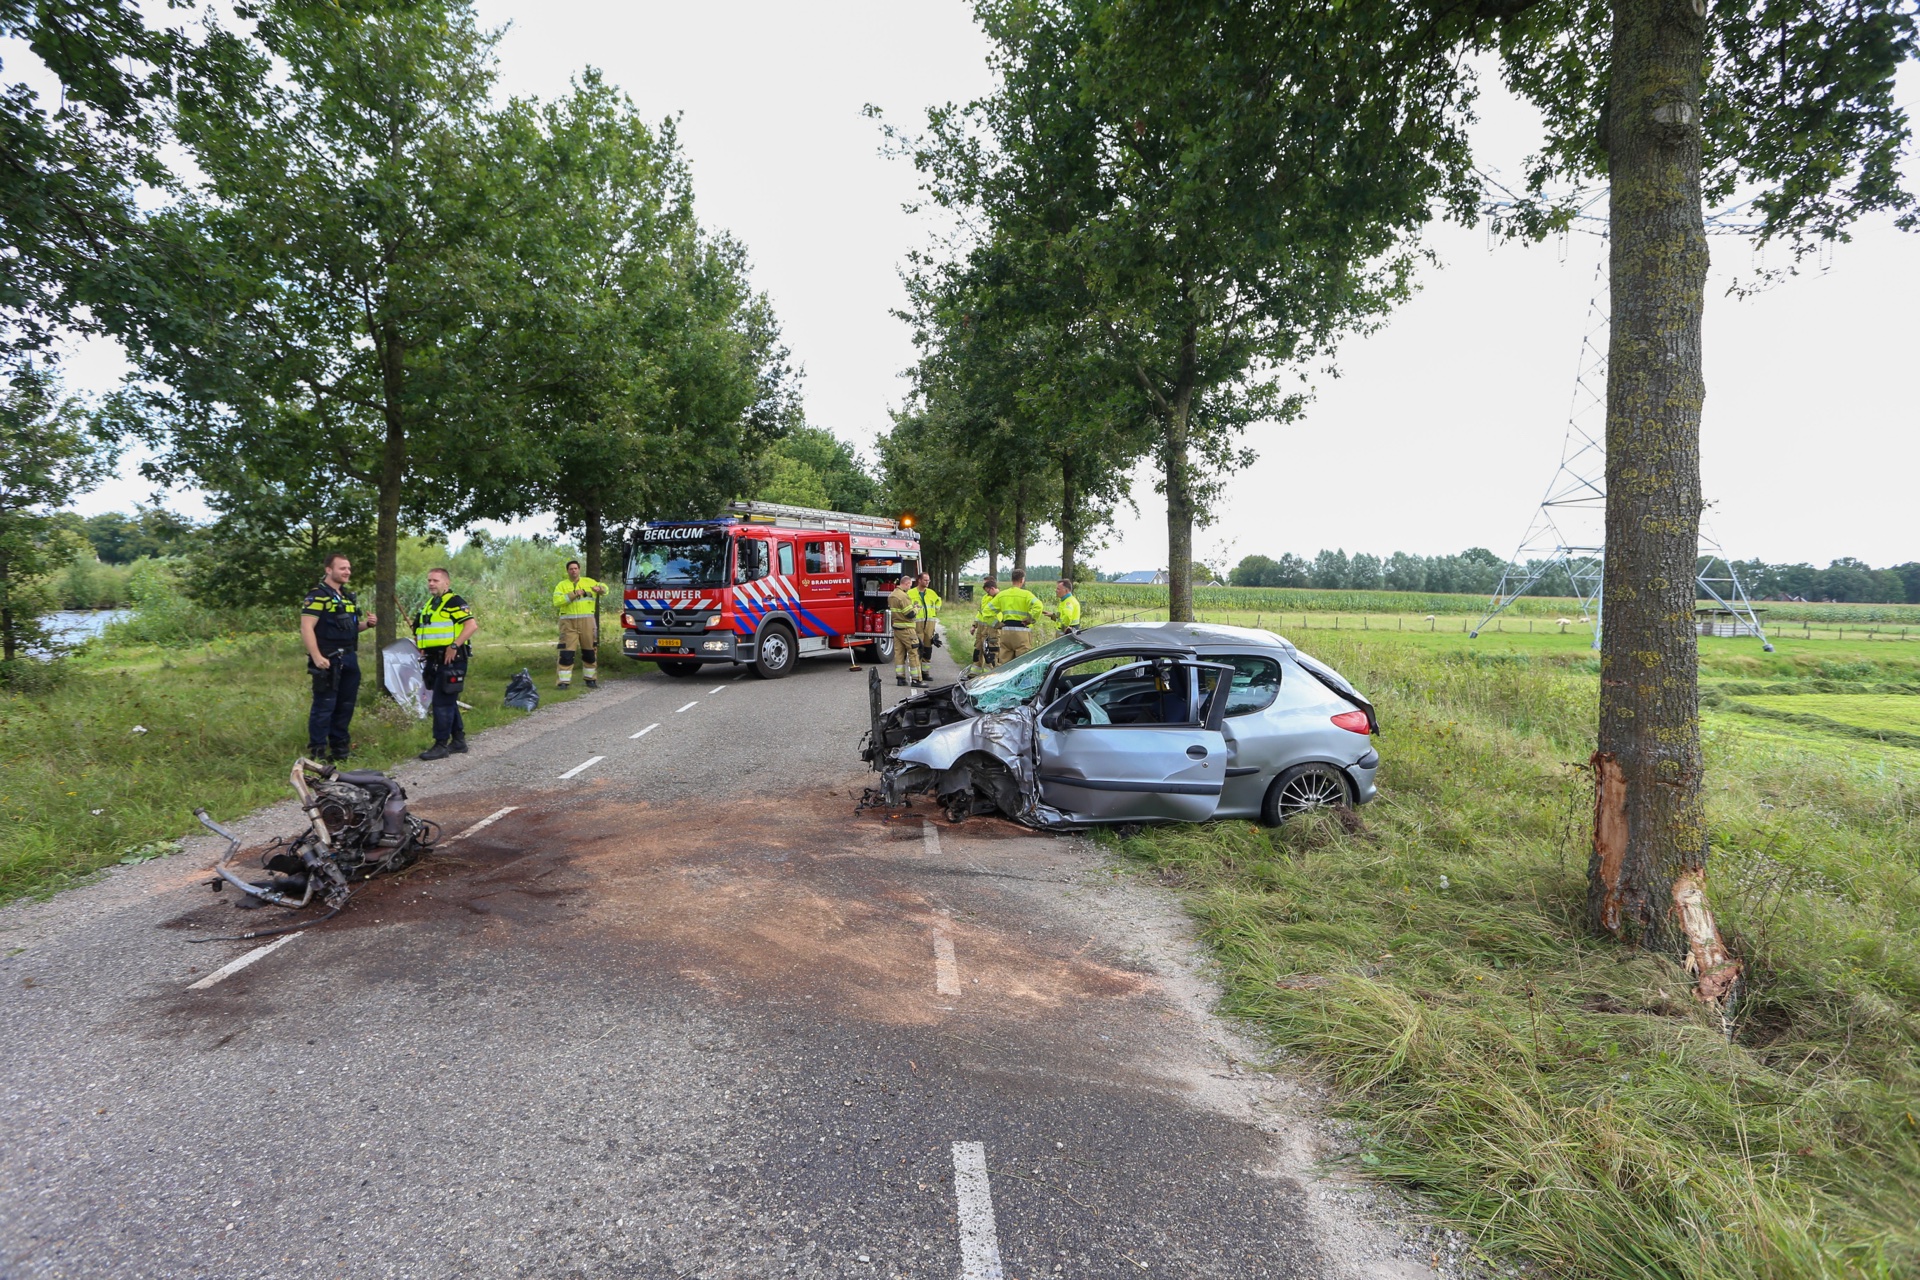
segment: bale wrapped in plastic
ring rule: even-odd
[[[384,685],[401,705],[411,710],[418,719],[425,719],[429,714],[431,695],[423,678],[424,659],[411,639],[399,639],[382,648]]]

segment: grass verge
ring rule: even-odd
[[[1911,751],[1750,734],[1739,717],[1708,714],[1714,905],[1752,980],[1731,1038],[1691,997],[1685,975],[1666,959],[1601,943],[1584,930],[1586,781],[1596,694],[1594,674],[1571,655],[1519,654],[1504,662],[1349,635],[1317,637],[1315,646],[1382,706],[1383,799],[1364,813],[1365,832],[1304,820],[1272,833],[1243,823],[1150,830],[1121,848],[1185,889],[1224,970],[1227,1010],[1326,1075],[1366,1140],[1360,1162],[1369,1172],[1419,1190],[1493,1255],[1522,1256],[1555,1275],[1685,1279],[1888,1276],[1920,1274],[1920,765]]]

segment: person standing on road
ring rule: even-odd
[[[912,593],[915,604],[915,628],[923,673],[930,674],[933,649],[937,632],[936,618],[943,599],[931,587],[931,575],[923,571],[918,577]]]
[[[990,669],[997,664],[998,629],[997,584],[993,576],[986,576],[981,582],[981,597],[972,626],[974,641],[974,665],[982,669]]]
[[[350,727],[355,710],[361,677],[357,653],[359,633],[377,624],[377,615],[359,613],[356,598],[347,588],[351,575],[351,561],[338,551],[325,558],[322,580],[305,595],[299,622],[313,687],[308,730],[308,757],[344,762],[351,752]]]
[[[567,689],[571,682],[575,652],[583,659],[585,687],[597,690],[597,598],[608,590],[604,584],[582,576],[579,560],[570,560],[566,566],[567,576],[557,583],[552,594],[553,602],[560,615],[559,626],[557,688]]]
[[[887,605],[890,614],[894,640],[896,683],[902,686],[908,685],[910,672],[912,686],[924,685],[924,669],[920,659],[916,626],[916,603],[907,579],[902,577],[889,595]]]
[[[477,622],[464,599],[451,591],[450,572],[444,568],[428,571],[429,598],[412,620],[415,642],[425,660],[424,680],[431,691],[433,745],[418,758],[431,761],[469,752],[459,702],[471,654],[470,639],[477,630]]]
[[[1011,576],[1011,585],[996,597],[996,607],[999,617],[999,640],[1000,662],[1004,663],[1018,657],[1032,648],[1031,629],[1035,620],[1042,613],[1041,600],[1025,587],[1025,572],[1016,569]]]
[[[1082,611],[1080,603],[1073,594],[1073,582],[1064,578],[1056,582],[1057,609],[1049,612],[1047,616],[1055,620],[1063,634],[1077,630],[1080,623]]]

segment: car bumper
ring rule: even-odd
[[[672,636],[658,636],[631,630],[623,633],[622,651],[627,657],[638,660],[695,660],[705,663],[742,663],[752,661],[751,644],[744,644],[731,632],[711,631]]]
[[[1370,749],[1361,759],[1348,767],[1347,771],[1354,785],[1356,804],[1366,804],[1377,797],[1375,779],[1381,761],[1378,752]]]

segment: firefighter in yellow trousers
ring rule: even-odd
[[[566,566],[567,577],[556,584],[552,594],[553,603],[559,613],[558,668],[557,688],[564,689],[570,685],[576,651],[580,654],[584,665],[584,679],[587,689],[597,689],[597,599],[607,591],[605,584],[582,576],[580,562],[571,559]]]
[[[916,625],[917,606],[907,580],[902,577],[890,594],[887,603],[892,625],[895,661],[896,683],[903,686],[908,685],[910,672],[912,686],[924,685],[922,664],[920,658]]]
[[[915,604],[915,626],[918,648],[924,674],[930,675],[933,650],[936,641],[938,612],[943,601],[939,594],[931,588],[931,574],[921,572],[911,593]]]

